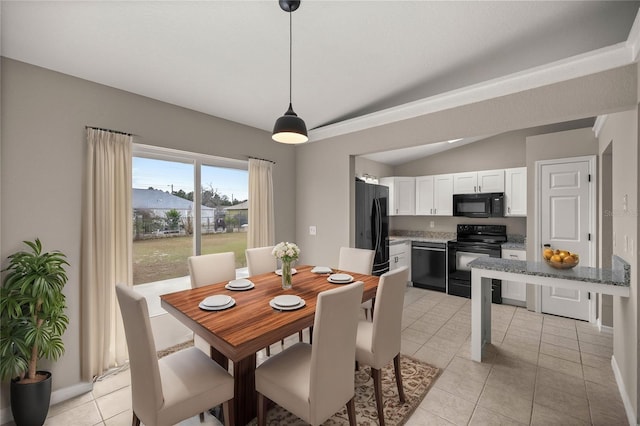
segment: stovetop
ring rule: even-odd
[[[503,243],[507,241],[506,226],[504,225],[485,225],[463,224],[457,224],[457,238],[456,242],[461,243],[476,243],[501,245]]]

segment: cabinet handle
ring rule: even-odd
[[[508,207],[508,213],[511,213],[511,209],[512,208]]]
[[[478,187],[474,186],[474,192],[477,192],[476,189]]]
[[[478,192],[483,192],[481,190],[481,186],[478,186]]]
[[[430,209],[430,214],[433,214],[433,209]]]
[[[437,214],[437,209],[438,208],[434,209],[434,214]]]
[[[511,254],[510,257],[515,258],[517,259],[518,257],[518,255]]]

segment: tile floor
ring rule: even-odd
[[[599,332],[594,326],[584,322],[530,312],[522,308],[504,305],[493,305],[492,330],[493,344],[487,348],[488,357],[482,364],[469,360],[471,303],[466,299],[409,287],[406,291],[402,338],[402,352],[442,368],[443,372],[418,408],[408,421],[406,425],[628,425],[624,409],[611,369],[612,335]],[[125,370],[95,384],[92,392],[52,407],[45,425],[131,425],[131,400],[129,371]],[[201,425],[197,416],[180,425]],[[218,425],[217,420],[207,414],[206,425]],[[279,352],[280,345],[274,344],[271,352]],[[297,341],[297,335],[287,342]]]

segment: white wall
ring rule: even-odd
[[[0,250],[3,268],[10,253],[22,248],[21,241],[40,237],[46,250],[58,249],[66,253],[71,265],[68,269],[69,282],[65,288],[70,324],[64,338],[67,353],[50,368],[54,375],[53,390],[71,386],[80,382],[80,313],[79,304],[81,287],[92,283],[80,283],[81,210],[85,149],[85,126],[94,126],[128,132],[135,135],[134,142],[244,160],[250,155],[275,161],[274,176],[276,215],[276,239],[281,240],[295,240],[295,174],[294,147],[272,142],[269,133],[228,121],[8,59],[2,58],[1,151],[1,187],[2,197]],[[7,392],[2,392],[2,408],[7,406]]]
[[[613,207],[612,211],[613,227],[613,253],[623,258],[631,265],[631,285],[629,298],[613,297],[613,308],[614,358],[623,382],[623,398],[632,412],[633,424],[638,423],[639,391],[640,372],[638,368],[639,323],[640,319],[638,309],[640,302],[640,293],[638,287],[638,269],[639,265],[638,248],[639,211],[640,206],[638,197],[639,185],[639,175],[638,171],[639,157],[638,140],[640,133],[638,127],[638,106],[632,110],[608,116],[598,138],[601,151],[612,145],[612,155]],[[624,211],[623,200],[626,195],[629,207]]]

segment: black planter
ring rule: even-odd
[[[48,413],[50,402],[52,381],[50,372],[44,371],[38,371],[37,374],[42,374],[48,376],[45,380],[36,383],[22,384],[18,383],[17,379],[11,380],[11,407],[14,420],[17,426],[43,426]]]

